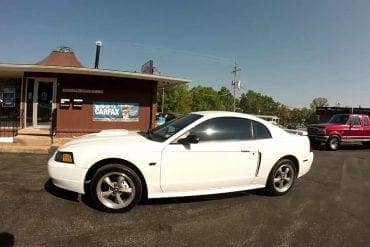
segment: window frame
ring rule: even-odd
[[[235,119],[244,121],[247,123],[246,130],[247,132],[249,128],[250,135],[250,138],[243,138],[237,139],[231,138],[219,139],[215,138],[215,139],[204,140],[200,140],[199,143],[209,142],[213,142],[234,141],[251,141],[256,140],[271,139],[272,137],[271,132],[267,126],[260,122],[249,118],[246,118],[234,116],[219,116],[217,117],[211,118],[204,121],[195,126],[188,131],[187,130],[187,134],[193,134],[198,135],[195,133],[193,133],[193,130],[197,128],[203,124],[205,124],[210,121],[224,118],[231,119]],[[266,137],[258,137],[255,132],[255,127],[256,129],[257,125],[261,126],[265,131],[268,136]],[[227,132],[226,135],[228,134]]]
[[[263,123],[253,120],[251,120],[251,127],[253,140],[257,140],[270,139],[272,138],[271,132]],[[254,124],[262,126],[268,135],[268,137],[257,138],[255,134]]]

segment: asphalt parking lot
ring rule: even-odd
[[[292,191],[283,197],[269,197],[261,191],[244,192],[203,197],[156,200],[142,203],[127,214],[110,214],[98,211],[89,206],[75,194],[57,189],[48,182],[46,163],[49,155],[0,153],[0,246],[115,246],[336,246],[368,246],[370,239],[370,150],[359,147],[350,147],[343,150],[332,152],[322,150],[316,151],[313,167],[309,174],[297,181]]]

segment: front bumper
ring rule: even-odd
[[[303,159],[299,168],[299,172],[298,177],[300,177],[308,173],[311,168],[313,161],[314,156],[313,152],[310,152],[308,156]]]
[[[311,142],[326,142],[329,138],[329,136],[319,135],[309,135],[309,138]]]
[[[69,164],[60,162],[56,162],[52,156],[48,163],[48,172],[51,179],[54,185],[60,188],[67,190],[76,192],[81,194],[85,194],[84,187],[84,180],[88,169],[77,168],[75,164]]]

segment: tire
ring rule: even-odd
[[[282,159],[275,164],[269,175],[267,183],[267,188],[268,192],[272,195],[277,196],[283,195],[289,192],[293,186],[296,178],[297,177],[297,173],[294,162],[292,160],[286,159]]]
[[[330,136],[326,144],[327,149],[332,150],[330,151],[335,151],[339,149],[340,145],[340,138],[337,136]]]
[[[106,212],[117,213],[125,212],[133,208],[139,201],[142,195],[142,184],[140,179],[134,171],[125,165],[117,164],[108,164],[98,169],[91,180],[90,189],[90,196],[93,202],[96,206],[99,209]]]
[[[321,142],[317,141],[312,141],[311,143],[311,147],[315,149],[319,149],[321,146]]]
[[[363,146],[368,147],[370,147],[370,141],[364,141],[366,142],[362,142]]]

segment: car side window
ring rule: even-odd
[[[248,140],[252,139],[251,120],[242,118],[234,117],[219,117],[217,118],[209,119],[190,130],[190,134],[199,137],[199,142],[210,141],[214,141],[237,140]]]
[[[363,116],[362,120],[363,119],[364,126],[369,126],[369,121],[367,117]]]
[[[358,116],[354,116],[353,115],[352,120],[353,125],[360,125],[360,120]]]
[[[271,134],[267,127],[260,123],[255,121],[252,121],[253,129],[253,135],[254,139],[264,139],[271,138]]]

